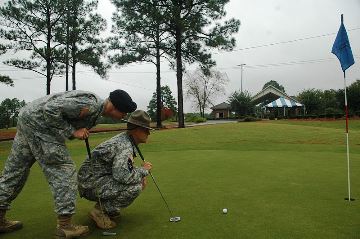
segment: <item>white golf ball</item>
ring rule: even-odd
[[[222,210],[224,214],[225,214],[229,211],[225,208]]]

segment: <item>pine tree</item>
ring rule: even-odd
[[[120,66],[134,62],[143,61],[153,63],[156,67],[156,93],[157,97],[156,104],[156,111],[157,127],[161,129],[161,77],[160,73],[161,69],[160,59],[165,56],[164,46],[168,38],[168,34],[165,28],[166,26],[164,19],[164,9],[157,0],[144,0],[140,1],[126,0],[112,0],[113,4],[116,6],[117,10],[114,14],[113,19],[115,23],[112,30],[114,36],[109,38],[110,48],[114,53],[110,58],[111,62]]]
[[[76,67],[77,63],[89,66],[99,75],[102,77],[106,77],[107,66],[103,59],[106,53],[106,49],[104,41],[99,35],[106,27],[106,22],[96,11],[98,2],[94,0],[87,1],[83,0],[68,0],[66,7],[67,11],[62,20],[62,22],[56,30],[56,40],[62,44],[62,56],[61,61],[65,64],[66,70],[66,78],[68,82],[68,75],[70,67],[72,68],[72,89],[76,91]]]
[[[185,127],[184,123],[183,102],[183,73],[185,65],[184,62],[191,63],[197,62],[207,75],[210,68],[216,64],[211,55],[209,49],[214,48],[225,50],[232,50],[235,45],[235,39],[230,36],[237,32],[240,24],[238,20],[233,19],[220,23],[221,19],[227,15],[224,9],[229,0],[213,0],[209,1],[199,0],[159,0],[160,4],[166,8],[166,17],[165,21],[168,25],[173,42],[169,44],[169,55],[175,55],[176,76],[177,75],[179,127]]]
[[[3,27],[0,32],[2,38],[3,38],[15,44],[9,44],[15,52],[20,51],[26,51],[30,52],[30,59],[10,59],[4,63],[20,68],[34,71],[46,77],[46,94],[50,94],[51,81],[55,73],[61,73],[62,69],[61,65],[58,60],[59,54],[58,50],[59,44],[55,42],[54,33],[54,29],[56,28],[65,12],[65,0],[36,0],[32,1],[26,0],[12,0],[5,3],[0,9],[0,15]]]

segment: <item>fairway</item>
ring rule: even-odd
[[[187,239],[204,238],[246,238],[250,239],[265,238],[351,239],[360,238],[360,121],[350,121],[350,147],[352,195],[357,200],[350,203],[343,200],[347,195],[347,173],[344,122],[337,121],[320,124],[311,122],[271,121],[248,123],[233,123],[194,127],[182,129],[156,131],[151,134],[148,144],[140,146],[145,159],[153,164],[153,174],[166,200],[176,216],[181,216],[181,222],[170,224],[167,209],[150,177],[148,187],[132,205],[122,211],[122,216],[116,229],[117,235],[109,238],[134,239],[177,238]],[[13,209],[8,214],[10,218],[22,220],[25,227],[20,231],[8,234],[1,234],[1,238],[51,238],[56,221],[51,194],[44,177],[38,166],[34,164],[27,183],[19,196],[13,203]],[[74,222],[89,225],[91,232],[86,238],[101,238],[102,230],[97,229],[87,216],[94,203],[79,198],[77,202],[77,213],[74,218]],[[75,140],[68,142],[71,154],[78,167],[87,155],[84,141]],[[113,136],[115,132],[92,134],[89,141],[92,147]],[[2,170],[12,142],[1,142],[0,147],[0,165]],[[229,209],[227,214],[222,213],[223,208]],[[140,157],[136,157],[137,165],[141,161]]]

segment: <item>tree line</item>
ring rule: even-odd
[[[344,89],[334,90],[336,89],[323,90],[311,88],[303,90],[295,96],[296,100],[305,106],[305,111],[304,115],[315,117],[332,117],[339,114],[341,116],[345,114],[344,107],[345,104]],[[235,91],[229,97],[228,101],[231,105],[232,109],[236,114],[238,116],[251,115],[255,116],[255,105],[251,102],[252,96],[248,91],[241,92]],[[349,116],[360,116],[360,80],[358,79],[347,87],[347,96],[349,112]],[[264,88],[270,84],[285,92],[284,87],[279,85],[276,81],[265,83]]]
[[[331,89],[327,90],[311,89],[305,89],[298,94],[295,98],[301,103],[305,105],[306,109],[305,114],[300,116],[323,117],[334,117],[337,115],[344,116],[344,89],[337,90]],[[223,88],[226,83],[226,78],[217,71],[213,72],[213,75],[206,80],[192,81],[188,81],[194,77],[199,77],[203,78],[206,77],[197,71],[186,79],[186,83],[191,85],[185,87],[187,94],[193,101],[198,110],[199,117],[204,118],[209,117],[204,111],[209,105],[214,103],[214,101],[219,94],[224,94]],[[255,116],[255,105],[251,102],[252,96],[248,91],[234,91],[228,98],[228,102],[231,106],[231,111],[235,112],[235,117]],[[4,128],[15,127],[20,108],[25,105],[25,101],[16,98],[10,99],[7,98],[0,103],[0,128]],[[161,100],[162,104],[161,121],[169,117],[178,117],[177,112],[176,101],[172,94],[171,89],[167,86],[161,86],[162,98]],[[360,80],[357,80],[347,87],[347,96],[350,116],[360,116]],[[156,107],[157,92],[154,92],[147,108],[149,115],[155,120],[157,116]],[[264,84],[264,88],[271,84],[285,93],[284,87],[275,81],[270,81]],[[212,91],[214,87],[209,87],[217,82],[218,91]],[[165,109],[171,110],[171,114],[167,115],[167,113]],[[105,123],[117,123],[115,122],[102,122]],[[196,82],[196,84],[189,84],[192,83]]]
[[[0,128],[5,128],[7,129],[11,127],[15,127],[17,123],[17,120],[20,109],[24,106],[25,106],[25,102],[24,100],[20,101],[19,99],[15,98],[11,99],[7,98],[1,102],[0,105]]]
[[[4,3],[0,10],[0,19],[2,27],[0,31],[0,36],[4,41],[0,48],[0,54],[10,51],[17,53],[17,58],[7,60],[3,63],[22,69],[30,70],[46,77],[46,94],[51,94],[51,81],[55,75],[65,75],[66,83],[65,90],[69,90],[71,72],[72,91],[76,89],[76,68],[78,63],[91,67],[100,77],[106,77],[111,65],[120,66],[135,62],[152,62],[156,69],[156,84],[157,126],[161,127],[161,68],[160,60],[165,59],[176,72],[178,98],[178,121],[179,127],[184,127],[183,102],[183,74],[187,64],[197,63],[204,73],[209,73],[210,69],[216,64],[212,57],[210,49],[215,48],[231,51],[235,46],[235,39],[231,36],[239,30],[240,20],[233,19],[225,20],[226,13],[224,7],[230,0],[143,0],[139,1],[127,0],[110,0],[116,9],[112,17],[112,23],[111,36],[102,39],[101,34],[106,28],[106,20],[96,12],[98,1],[94,0],[12,0]],[[1,76],[0,80],[6,84],[13,84],[12,79]]]
[[[220,96],[225,95],[225,88],[228,82],[226,74],[214,69],[210,70],[209,74],[204,74],[200,68],[192,72],[187,72],[185,76],[185,91],[188,100],[192,102],[194,107],[197,111],[199,117],[206,118],[212,118],[204,111],[217,104],[216,99]],[[301,109],[300,114],[296,117],[341,117],[345,114],[344,107],[344,89],[333,90],[335,89],[322,90],[321,89],[304,89],[295,96],[293,96],[297,101],[305,106],[305,109]],[[234,112],[236,117],[255,116],[259,110],[252,101],[253,95],[247,91],[235,91],[229,94],[227,101],[231,107],[231,111]],[[360,80],[357,80],[347,87],[347,97],[350,116],[355,115],[360,116]],[[162,100],[163,106],[173,111],[176,115],[176,102],[172,95],[170,88],[167,86],[162,87],[162,95],[167,95]],[[152,99],[149,104],[148,108],[148,112],[155,120],[156,116],[156,91]],[[285,93],[285,87],[272,79],[264,84],[263,89],[267,88],[270,85]],[[271,102],[264,102],[260,107]]]

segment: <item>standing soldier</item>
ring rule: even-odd
[[[82,91],[72,91],[45,96],[26,105],[21,111],[18,118],[17,131],[10,154],[5,164],[3,173],[0,177],[0,232],[10,232],[22,228],[22,222],[5,219],[5,212],[10,209],[11,202],[18,196],[26,181],[32,165],[37,161],[41,168],[50,186],[55,203],[55,211],[57,215],[57,224],[55,235],[59,238],[72,238],[86,234],[89,230],[87,226],[75,225],[71,223],[72,216],[75,212],[75,204],[77,193],[76,168],[65,145],[65,140],[74,138],[85,139],[89,136],[89,129],[94,126],[101,115],[115,119],[122,119],[127,113],[132,112],[137,108],[136,104],[124,90],[116,90],[111,92],[109,98],[104,101],[93,93]]]
[[[92,201],[96,202],[95,207],[90,211],[89,216],[96,224],[100,229],[110,229],[116,227],[115,218],[120,215],[120,209],[129,206],[139,195],[146,185],[146,177],[152,167],[151,163],[145,162],[142,167],[134,167],[134,159],[136,150],[134,144],[146,143],[150,130],[150,118],[147,113],[141,110],[137,110],[131,114],[128,120],[127,127],[127,131],[117,135],[97,146],[91,153],[91,158],[87,158],[79,170],[78,175],[79,190],[80,196]]]

